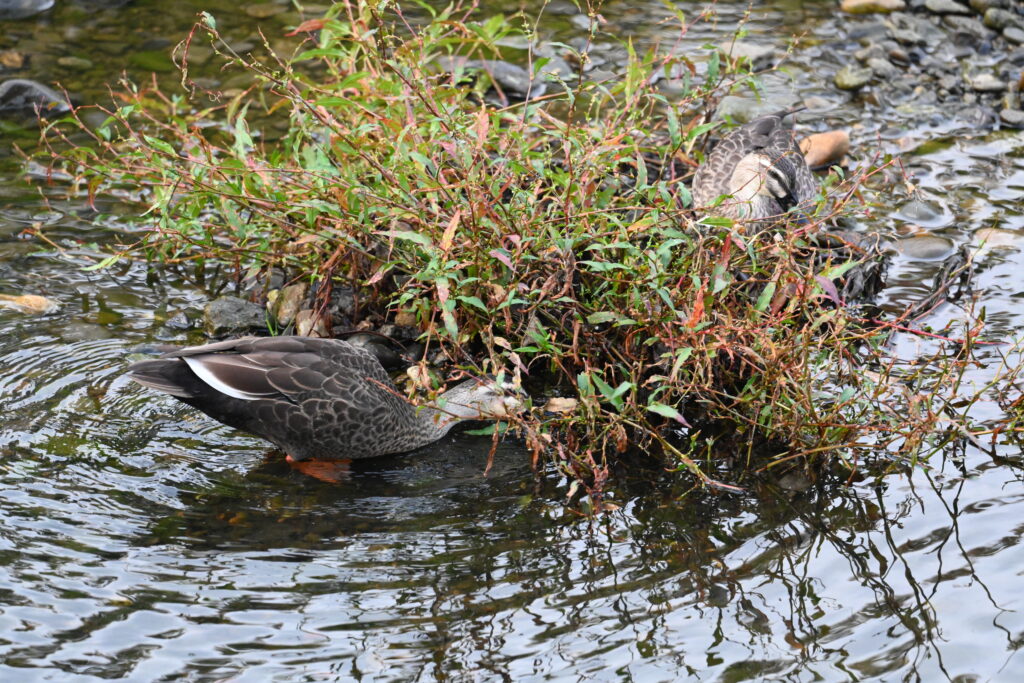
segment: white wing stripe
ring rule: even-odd
[[[257,400],[267,397],[263,395],[244,392],[227,384],[218,378],[205,366],[200,358],[186,356],[182,358],[188,365],[193,372],[204,382],[217,391],[229,396],[243,400]]]

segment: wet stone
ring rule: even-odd
[[[984,25],[995,30],[1001,30],[1009,26],[1020,26],[1020,22],[1018,18],[1014,13],[1007,10],[996,8],[990,8],[985,13],[983,19]]]
[[[15,20],[28,18],[52,8],[56,0],[0,0],[0,20]]]
[[[886,58],[886,50],[880,43],[872,43],[864,47],[854,53],[854,58],[863,63],[865,63],[872,59],[882,59]]]
[[[1015,44],[1024,44],[1024,30],[1015,26],[1011,26],[1004,29],[1002,36],[1009,42]]]
[[[765,45],[760,45],[745,41],[735,40],[724,45],[720,48],[723,53],[735,59],[746,59],[754,70],[759,70],[770,67],[774,59],[775,51],[771,46]]]
[[[937,14],[957,14],[966,15],[971,13],[970,8],[954,0],[925,0],[924,7],[930,11]]]
[[[922,234],[899,240],[899,249],[905,257],[915,260],[926,261],[933,261],[945,259],[955,251],[955,246],[953,242],[946,238],[934,235]]]
[[[1007,89],[1007,83],[988,73],[983,73],[969,78],[969,83],[972,89],[978,92],[1001,92]]]
[[[886,59],[882,58],[872,58],[867,61],[867,67],[870,68],[874,75],[880,78],[887,79],[897,76],[900,72],[893,64]]]
[[[207,304],[204,310],[204,326],[208,334],[215,336],[244,333],[249,331],[266,329],[265,314],[264,310],[261,306],[234,296],[223,296]]]
[[[167,320],[163,325],[168,329],[174,331],[187,331],[195,328],[198,320],[202,316],[199,312],[193,309],[187,309],[176,313]]]
[[[281,289],[268,292],[267,299],[268,308],[281,327],[286,327],[292,324],[306,299],[307,287],[306,283],[301,282],[286,286]]]
[[[977,40],[985,40],[991,36],[991,32],[980,21],[975,18],[956,15],[946,15],[943,19],[944,24],[956,32],[966,34]]]
[[[271,3],[260,3],[262,4],[250,5],[245,8],[245,12],[248,16],[260,19],[269,18],[287,11],[287,7]]]
[[[1018,128],[1024,127],[1024,111],[1013,109],[1003,109],[999,115],[1002,122],[1008,125]]]
[[[906,6],[904,0],[843,0],[840,5],[840,9],[845,12],[853,14],[861,14],[882,13],[903,10]]]
[[[63,96],[47,86],[28,79],[11,79],[0,84],[0,113],[32,114],[38,109],[44,114],[61,113],[68,110],[68,105]]]
[[[848,64],[837,72],[834,78],[834,82],[837,87],[843,90],[856,90],[862,88],[871,80],[873,73],[871,69],[857,67],[851,64]]]
[[[1004,8],[1008,7],[1010,0],[969,0],[969,4],[972,9],[978,13],[983,14],[990,8]]]
[[[88,59],[74,56],[62,56],[57,61],[58,65],[69,69],[81,71],[89,70],[94,66],[93,62]]]

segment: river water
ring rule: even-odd
[[[140,389],[121,376],[133,346],[152,341],[187,341],[162,324],[171,314],[207,299],[201,287],[133,263],[91,273],[96,247],[117,238],[117,218],[93,225],[94,212],[59,186],[24,179],[24,164],[6,148],[0,166],[0,294],[43,293],[62,307],[41,317],[0,310],[0,680],[127,681],[545,680],[1022,680],[1024,494],[1019,447],[1008,441],[986,453],[967,444],[939,454],[913,471],[855,483],[820,482],[798,491],[755,481],[741,494],[690,491],[690,481],[657,470],[624,472],[609,493],[620,509],[594,518],[580,514],[564,480],[553,474],[534,475],[520,443],[504,443],[484,476],[489,439],[456,433],[421,453],[363,463],[336,485],[293,473],[266,444],[221,426],[171,400]],[[772,98],[819,97],[811,130],[846,126],[854,132],[855,157],[909,150],[902,165],[932,211],[914,230],[939,250],[907,249],[895,257],[881,305],[894,309],[916,300],[936,271],[943,249],[997,235],[977,257],[973,315],[985,308],[985,338],[1012,341],[1024,332],[1024,217],[1024,136],[949,116],[911,115],[833,90],[828,80],[844,59],[830,47],[850,26],[830,2],[779,0],[753,14],[749,40],[785,49],[780,37],[805,32],[812,40],[794,53],[782,76],[766,78]],[[158,66],[201,8],[215,13],[225,34],[248,41],[257,22],[273,36],[297,16],[288,12],[257,21],[229,2],[135,2],[119,9],[63,0],[42,17],[4,24],[4,45],[30,56],[26,67],[9,75],[64,82],[83,102],[100,96],[123,67],[136,76]],[[640,43],[672,39],[661,4],[610,3],[601,14]],[[911,197],[895,182],[863,221],[895,235],[909,230],[899,217]],[[746,5],[723,4],[717,28],[696,28],[685,40],[697,44],[735,26]],[[982,385],[1010,346],[983,348],[965,381]],[[568,41],[581,34],[561,3],[548,19],[550,37]],[[909,359],[936,347],[907,335],[896,337],[893,352]],[[36,136],[33,127],[5,121],[6,138],[30,149]],[[930,316],[934,328],[969,316],[948,304]],[[22,233],[35,224],[58,250]],[[996,416],[993,400],[977,405],[979,419]],[[97,208],[115,215],[130,210],[109,202]]]

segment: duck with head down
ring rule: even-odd
[[[417,409],[400,395],[375,356],[367,351],[342,340],[287,336],[268,338],[244,338],[171,351],[156,359],[139,361],[128,367],[127,376],[144,386],[171,395],[223,423],[261,437],[283,449],[292,461],[358,459],[410,451],[440,439],[457,423],[464,420],[501,418],[517,411],[521,401],[491,380],[468,380],[444,392],[435,403]]]
[[[694,206],[700,210],[720,216],[765,225],[796,207],[805,211],[811,209],[819,189],[790,130],[783,125],[783,120],[791,111],[785,111],[760,117],[732,131],[721,140],[695,174],[692,187]],[[726,197],[719,205],[711,208],[722,195]]]

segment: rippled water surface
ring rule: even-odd
[[[0,170],[0,294],[41,293],[62,304],[59,312],[38,317],[0,308],[0,680],[540,680],[918,680],[1022,680],[1024,492],[1019,448],[1004,444],[987,453],[968,445],[934,457],[929,467],[871,482],[788,486],[751,481],[745,494],[686,493],[690,484],[658,470],[622,473],[611,495],[619,510],[591,519],[566,504],[567,483],[552,475],[533,475],[524,448],[513,440],[501,445],[485,476],[490,439],[457,433],[419,454],[359,464],[334,485],[298,474],[265,445],[128,382],[121,375],[135,346],[154,341],[186,341],[162,325],[173,313],[206,300],[203,289],[137,264],[86,273],[94,243],[112,240],[116,230],[91,226],[92,209],[61,200],[62,189],[23,182],[20,162],[6,151]],[[751,19],[751,38],[763,42],[801,31],[824,41],[796,52],[783,76],[767,78],[770,95],[818,95],[826,101],[804,124],[810,128],[852,127],[858,158],[910,149],[903,167],[933,211],[908,217],[907,191],[896,181],[867,221],[902,243],[910,222],[937,247],[980,243],[972,315],[985,314],[987,336],[1005,340],[1022,336],[1024,143],[1021,133],[973,131],[954,117],[905,123],[891,107],[872,110],[829,88],[826,78],[842,61],[826,47],[844,30],[830,2],[774,2]],[[140,69],[139,53],[154,61],[186,32],[198,7],[220,12],[226,33],[248,41],[254,22],[233,3],[135,2],[122,9],[92,10],[68,0],[40,19],[5,25],[7,45],[33,55],[23,76],[62,81],[87,100],[122,68]],[[919,298],[940,264],[918,249],[903,249],[894,261],[882,305],[895,308]],[[666,40],[661,4],[609,3],[602,14],[643,41]],[[984,385],[1009,347],[984,348],[966,381]],[[935,348],[913,336],[896,337],[894,352],[909,359]],[[564,13],[551,15],[551,36],[566,41],[579,34]],[[945,305],[930,316],[934,327],[969,318],[960,306]],[[93,69],[69,73],[57,59],[87,53]],[[718,30],[734,27],[747,5],[725,4]],[[59,250],[45,249],[22,232],[35,224]],[[31,145],[32,129],[10,125],[10,139]],[[277,36],[292,13],[263,22]],[[686,40],[703,41],[719,34],[697,27]],[[995,416],[995,403],[977,405],[980,417]]]

